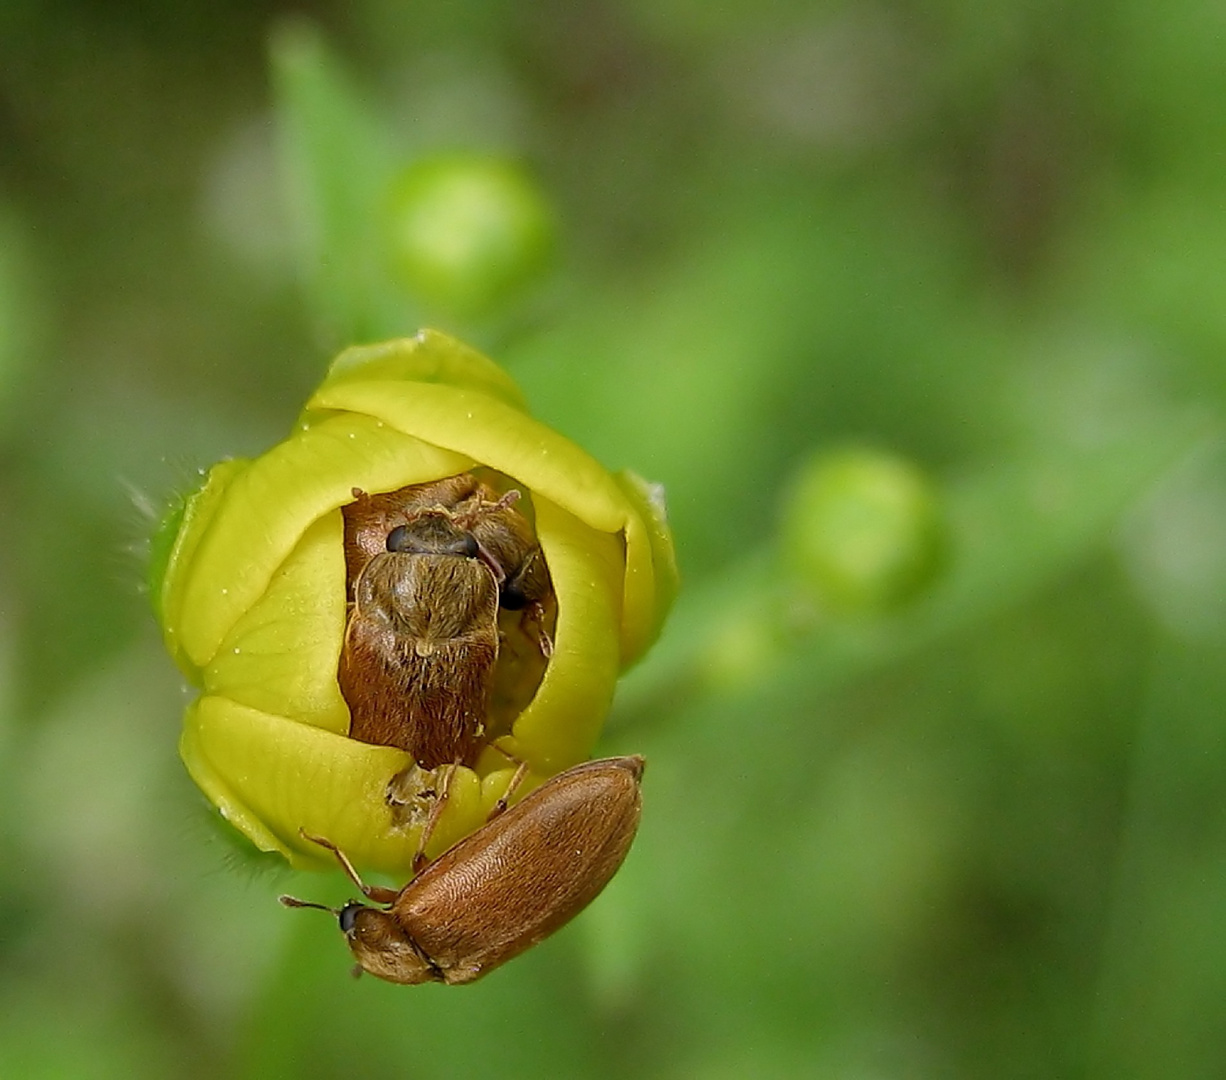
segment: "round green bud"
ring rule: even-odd
[[[537,279],[548,263],[554,243],[555,225],[552,210],[536,184],[519,167],[500,159],[453,155],[424,159],[405,170],[393,185],[388,224],[389,239],[397,273],[407,288],[426,303],[462,316],[480,316],[501,304]]]
[[[790,570],[823,609],[840,614],[877,613],[893,609],[916,596],[940,571],[945,545],[945,527],[937,497],[927,476],[911,462],[886,452],[871,450],[851,450],[811,457],[800,469],[786,501],[783,526],[784,553]]]

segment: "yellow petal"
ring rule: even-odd
[[[471,467],[472,460],[413,438],[364,416],[342,415],[323,419],[271,450],[233,478],[186,568],[178,627],[179,641],[190,660],[202,669],[208,664],[240,616],[265,592],[274,574],[314,521],[353,499],[352,490],[385,491],[462,472]]]
[[[227,819],[263,850],[279,851],[298,867],[318,867],[332,858],[301,835],[300,830],[331,840],[359,866],[408,878],[418,843],[418,829],[393,828],[385,797],[388,780],[412,763],[408,755],[392,748],[373,746],[213,696],[204,696],[188,709],[180,751],[191,776]],[[459,769],[428,853],[433,855],[485,822],[481,782],[469,769]]]
[[[490,396],[520,411],[526,411],[526,403],[518,386],[504,370],[487,357],[450,336],[431,330],[422,330],[412,338],[399,339],[372,345],[357,346],[344,350],[333,362],[320,389],[354,381],[405,381],[445,384],[470,389]]]
[[[343,516],[334,510],[310,526],[294,550],[276,572],[265,594],[238,619],[204,673],[205,693],[224,696],[241,704],[347,735],[351,715],[338,687],[337,671],[346,617]]]
[[[391,427],[488,466],[511,477],[603,532],[621,532],[632,510],[621,490],[602,466],[566,438],[523,413],[479,392],[445,385],[370,380],[322,387],[310,401],[310,408],[350,411],[380,420]]]
[[[477,773],[482,776],[482,805],[488,817],[494,809],[496,803],[506,795],[510,783],[518,771],[513,768],[501,768],[483,775],[479,763]],[[507,804],[509,806],[514,805],[546,781],[548,776],[529,771],[521,779]],[[493,755],[497,753],[488,748]],[[505,762],[505,757],[498,756]]]
[[[620,664],[619,627],[623,572],[623,555],[621,538],[597,531],[537,494],[534,498],[538,536],[551,573],[559,605],[553,653],[535,698],[513,724],[512,737],[504,741],[508,751],[542,775],[551,775],[589,756],[612,698]]]
[[[154,606],[162,626],[167,647],[180,667],[193,683],[199,684],[200,674],[198,667],[188,658],[179,639],[179,627],[185,581],[199,542],[220,505],[224,494],[233,478],[250,463],[243,459],[229,459],[218,463],[209,470],[203,486],[185,500],[177,531],[154,600]]]
[[[629,519],[626,530],[626,574],[622,621],[622,663],[624,668],[636,661],[656,639],[679,588],[679,578],[671,532],[668,527],[662,489],[625,469],[614,477],[636,511]]]

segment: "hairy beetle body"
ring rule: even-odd
[[[488,703],[490,681],[499,650],[497,623],[498,592],[492,573],[476,560],[448,555],[387,553],[372,559],[357,582],[355,602],[345,636],[337,679],[351,712],[350,736],[359,740],[406,749],[424,769],[452,763],[471,763],[480,745]]]
[[[514,507],[518,491],[500,497],[469,473],[376,496],[355,491],[355,502],[345,508],[345,550],[351,604],[337,676],[351,715],[350,737],[406,750],[424,770],[452,764],[472,764],[482,748],[500,642],[497,612],[540,605],[551,593],[551,582],[529,523]]]

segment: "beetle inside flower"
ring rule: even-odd
[[[422,815],[398,815],[388,785],[421,764],[404,748],[351,738],[353,684],[347,701],[338,676],[362,570],[354,562],[355,539],[374,508],[406,500],[405,490],[434,492],[423,516],[477,540],[476,556],[435,551],[412,510],[373,526],[375,556],[444,559],[480,593],[470,560],[495,584],[473,603],[496,606],[498,655],[476,752],[462,754],[424,852],[432,857],[481,825],[501,798],[520,797],[549,777],[590,755],[620,670],[639,656],[656,634],[677,584],[671,544],[657,492],[629,473],[610,474],[576,446],[527,415],[515,384],[494,363],[443,334],[426,331],[413,338],[347,350],[338,357],[289,438],[255,461],[222,461],[166,523],[154,548],[153,596],[168,646],[201,695],[188,709],[181,749],[191,775],[227,819],[263,849],[279,851],[297,865],[319,865],[322,856],[301,834],[326,835],[360,866],[400,874],[411,871],[421,838]],[[522,609],[505,583],[524,568],[496,549],[506,520],[529,529],[516,542],[530,551],[536,543],[550,589]],[[390,569],[364,583],[375,610],[387,615],[386,588],[403,586],[404,574]],[[436,497],[439,482],[485,485],[475,495]],[[346,517],[350,519],[350,559],[346,560]]]
[[[483,469],[374,496],[354,488],[355,501],[343,507],[348,615],[338,671],[340,690],[350,710],[349,737],[408,751],[416,764],[390,782],[388,798],[396,821],[421,825],[422,854],[447,802],[457,765],[476,766],[481,755],[492,751],[518,767],[498,806],[503,806],[518,793],[530,768],[498,745],[538,689],[551,651],[556,605],[548,569],[530,521],[518,509],[523,494],[506,479]]]

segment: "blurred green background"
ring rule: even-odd
[[[1226,1074],[1226,6],[1189,0],[759,3],[685,0],[463,4],[9,1],[0,6],[0,491],[7,523],[0,567],[0,1075],[18,1077],[453,1077],[1210,1078]],[[186,697],[139,592],[150,509],[219,456],[258,453],[284,434],[336,346],[408,332],[431,323],[486,348],[518,377],[537,413],[610,464],[666,483],[686,588],[657,651],[622,684],[603,749],[648,755],[643,828],[621,876],[570,929],[475,986],[403,988],[348,977],[349,954],[327,918],[278,908],[278,891],[339,900],[346,885],[244,859],[217,829],[175,756]],[[929,493],[905,504],[935,520],[925,589],[851,588],[837,604],[787,535],[828,536],[797,471],[853,445],[928,479]],[[469,262],[412,224],[431,195],[492,230]],[[506,221],[446,182],[457,162],[505,184]]]

